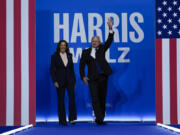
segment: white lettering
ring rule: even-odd
[[[126,48],[118,48],[118,51],[122,51],[122,53],[118,59],[118,63],[130,63],[130,59],[125,59],[125,58],[130,50],[130,48],[128,47],[124,47]]]
[[[103,41],[102,38],[102,30],[99,28],[101,27],[103,22],[102,17],[100,14],[96,13],[89,13],[88,16],[88,34],[89,40],[87,41],[91,42],[91,40],[94,35],[94,31],[96,31],[96,35],[99,36],[101,41]],[[94,19],[98,20],[97,21],[96,26],[94,23]]]
[[[135,32],[130,32],[130,37],[131,41],[136,42],[134,43],[138,43],[141,42],[144,38],[144,32],[143,31],[137,23],[136,23],[135,19],[137,16],[138,22],[139,23],[143,23],[144,21],[143,16],[139,13],[136,12],[136,13],[131,14],[130,19],[130,23],[133,28],[134,28],[138,35],[138,38],[135,37]]]
[[[78,62],[78,58],[79,60],[82,53],[82,48],[77,48],[76,54],[75,55],[74,48],[69,48],[70,53],[72,53],[73,57],[73,62],[76,63]]]
[[[86,43],[87,42],[86,37],[86,35],[84,25],[83,17],[82,13],[76,13],[74,17],[73,28],[72,30],[71,43],[76,43],[78,35],[79,37],[80,35],[81,41],[82,43]],[[79,33],[78,30],[78,25],[79,27]]]
[[[63,39],[67,41],[68,43],[69,41],[69,14],[67,13],[63,13],[63,24],[60,24],[60,19],[59,15],[61,14],[58,13],[54,13],[54,43],[58,43],[60,39],[60,29],[63,29],[63,37],[64,37]]]

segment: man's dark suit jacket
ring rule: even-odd
[[[96,60],[91,56],[91,53],[92,47],[91,47],[87,49],[83,50],[82,55],[80,60],[80,64],[79,67],[81,79],[83,79],[84,76],[85,78],[85,66],[87,63],[88,69],[88,78],[91,80],[95,80],[98,76],[98,72],[96,64],[96,61],[98,62],[101,69],[106,76],[110,75],[112,72],[112,70],[105,58],[105,53],[110,46],[113,40],[113,37],[114,33],[109,33],[108,39],[106,41],[104,45],[100,44],[96,53]]]
[[[51,57],[51,64],[50,69],[51,75],[53,82],[58,82],[60,86],[64,86],[65,84],[69,85],[73,85],[73,87],[76,81],[74,70],[74,67],[72,59],[72,55],[71,53],[67,53],[68,63],[66,67],[65,66],[61,57],[59,53],[57,52],[55,52]]]

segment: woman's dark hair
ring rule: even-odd
[[[60,40],[57,45],[56,50],[57,53],[61,52],[60,51],[60,47],[62,42],[64,42],[66,45],[66,53],[69,53],[69,48],[68,44],[66,40]]]

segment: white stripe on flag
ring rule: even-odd
[[[169,39],[162,39],[162,77],[163,83],[162,87],[163,91],[163,123],[165,124],[169,124],[170,122],[170,60],[169,56],[170,58],[169,50],[170,52],[169,47]]]
[[[14,124],[14,0],[6,0],[7,4],[6,2],[6,86],[7,90],[6,99],[6,125],[10,125],[10,126]]]
[[[29,18],[28,9],[29,11],[28,2],[30,1],[26,0],[21,0],[21,89],[22,87],[21,94],[22,94],[21,97],[21,123],[22,125],[26,125],[29,124],[29,39],[28,41],[29,35],[29,25],[28,20],[29,22],[28,16]]]
[[[177,41],[177,110],[178,112],[177,111],[178,117],[178,124],[180,124],[180,38],[178,38]]]

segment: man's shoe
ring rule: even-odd
[[[102,120],[95,120],[96,124],[101,125],[107,125],[105,124],[107,123]]]
[[[95,123],[99,125],[100,125],[100,120],[95,120]]]
[[[102,120],[101,125],[106,125],[107,123],[103,121]]]

